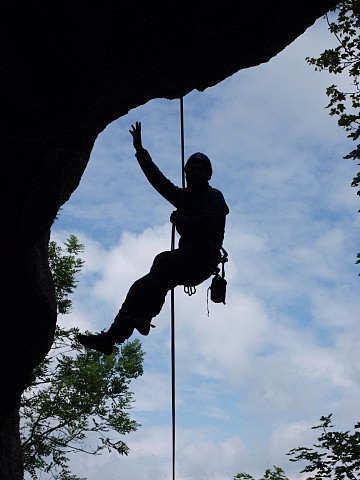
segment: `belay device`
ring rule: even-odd
[[[210,285],[208,289],[208,294],[210,290],[210,299],[215,303],[221,303],[225,304],[226,294],[226,290],[227,282],[225,278],[225,269],[224,265],[228,260],[228,254],[225,249],[221,246],[222,255],[220,261],[222,265],[221,270],[221,276],[220,273],[220,269],[221,268],[217,267]],[[209,309],[208,312],[209,315]]]

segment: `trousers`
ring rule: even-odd
[[[152,318],[159,314],[165,302],[166,296],[169,291],[179,285],[190,286],[197,286],[210,277],[215,271],[220,261],[221,257],[220,251],[210,253],[203,249],[186,247],[182,247],[169,251],[165,251],[158,254],[154,259],[151,267],[148,273],[134,282],[130,288],[122,305],[114,320],[113,325],[121,321],[121,317],[126,316],[137,318],[150,322]]]

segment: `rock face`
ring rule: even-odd
[[[84,2],[80,1],[46,2],[40,0],[33,2],[7,2],[1,8],[1,73],[0,77],[1,111],[0,145],[2,172],[0,213],[1,217],[1,269],[3,280],[1,295],[2,323],[1,327],[3,343],[0,350],[0,360],[2,391],[0,402],[0,421],[8,417],[25,387],[32,370],[46,355],[52,343],[56,319],[54,293],[47,261],[47,245],[50,229],[58,210],[69,198],[78,185],[97,137],[106,126],[132,109],[154,98],[178,99],[194,89],[201,91],[220,82],[237,71],[266,62],[281,51],[338,2],[333,0],[228,1],[167,1],[135,3],[131,1]]]

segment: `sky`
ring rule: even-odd
[[[360,335],[359,265],[355,265],[359,244],[358,198],[350,183],[357,170],[356,162],[342,159],[354,146],[328,112],[325,88],[335,81],[327,72],[317,72],[305,60],[305,56],[316,56],[334,43],[322,18],[268,63],[241,71],[203,92],[193,91],[184,97],[185,158],[197,150],[208,154],[213,166],[211,185],[222,191],[229,207],[224,245],[230,257],[225,266],[227,283],[226,304],[206,303],[210,280],[204,282],[190,298],[181,287],[175,288],[176,480],[230,480],[239,472],[246,472],[258,478],[273,465],[283,468],[290,480],[302,479],[301,464],[289,462],[289,449],[314,444],[319,432],[309,428],[319,423],[320,416],[331,414],[337,429],[351,429],[359,419],[360,373],[358,342]],[[108,126],[97,139],[81,183],[64,207],[52,230],[52,239],[61,242],[74,233],[85,246],[84,265],[73,300],[73,313],[59,319],[60,325],[98,332],[109,327],[133,281],[147,273],[156,254],[171,247],[171,205],[149,185],[136,161],[129,128],[136,121],[142,121],[143,145],[166,176],[181,187],[180,100],[157,99],[131,111]],[[168,480],[172,479],[170,293],[147,338],[135,333],[132,338],[140,338],[145,352],[144,374],[130,384],[135,396],[131,416],[142,425],[136,432],[122,438],[131,449],[128,457],[110,453],[95,457],[77,454],[72,461],[73,473],[91,480]]]

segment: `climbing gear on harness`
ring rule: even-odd
[[[222,255],[219,263],[223,264],[222,265],[221,272],[221,277],[219,273],[221,268],[217,267],[216,268],[211,284],[208,288],[207,293],[207,310],[209,316],[208,300],[209,290],[210,292],[210,299],[215,303],[221,303],[225,304],[226,294],[226,290],[227,282],[225,278],[225,264],[228,260],[228,254],[225,249],[221,246]]]
[[[221,277],[219,274],[220,270],[218,266],[217,268],[209,288],[210,290],[210,296],[211,300],[215,303],[225,303],[226,293],[226,288],[227,282],[225,279],[225,269],[224,265],[228,260],[228,255],[225,249],[221,248],[223,254],[219,262],[222,264],[222,272]]]
[[[184,292],[190,296],[196,293],[196,287],[194,286],[184,286]]]
[[[215,303],[221,303],[225,304],[226,293],[226,289],[227,281],[217,273],[216,273],[212,280],[211,285],[209,288],[210,290],[210,296],[211,300]]]

